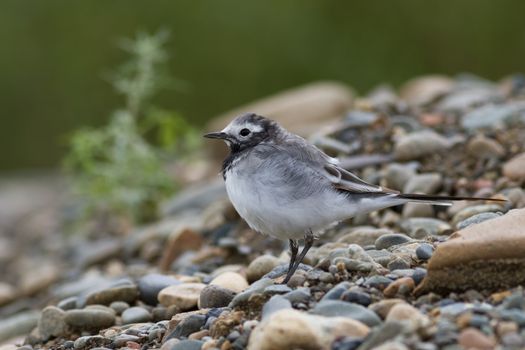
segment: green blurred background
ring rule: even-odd
[[[346,82],[362,94],[381,81],[397,85],[417,75],[432,73],[454,74],[467,71],[491,79],[498,79],[510,73],[525,71],[525,0],[368,1],[282,0],[260,1],[228,0],[224,1],[124,0],[3,0],[0,5],[0,170],[45,168],[57,165],[64,151],[64,140],[69,131],[83,125],[99,126],[106,122],[110,112],[122,104],[121,98],[114,93],[103,77],[127,57],[116,45],[120,38],[133,36],[139,30],[155,31],[166,27],[172,34],[169,45],[171,74],[187,83],[182,90],[165,92],[155,101],[161,106],[178,111],[198,126],[219,113],[265,95],[300,84],[321,79],[332,79]]]

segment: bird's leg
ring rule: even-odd
[[[290,251],[291,255],[290,262],[288,270],[289,271],[292,269],[297,256],[298,250],[298,243],[296,240],[290,239],[289,242]]]
[[[299,256],[295,261],[294,263],[288,271],[287,275],[283,282],[283,284],[287,284],[290,279],[293,275],[301,263],[305,256],[309,250],[313,245],[314,240],[314,236],[312,232],[310,230],[305,236],[304,241],[305,239],[305,244]]]

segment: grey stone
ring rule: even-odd
[[[271,255],[261,255],[252,261],[249,265],[246,273],[248,282],[253,282],[258,280],[265,275],[270,272],[278,265],[279,261],[277,258]]]
[[[403,244],[408,242],[412,239],[406,235],[402,234],[388,234],[380,237],[375,241],[375,246],[377,250],[386,249],[387,249],[395,245]]]
[[[326,301],[321,301],[310,311],[314,314],[330,317],[345,317],[357,320],[371,327],[381,324],[380,318],[372,311],[358,304],[335,300],[324,300]]]
[[[113,301],[109,306],[110,308],[114,310],[117,315],[121,315],[124,311],[130,307],[131,306],[127,303],[122,301]]]
[[[263,320],[268,317],[272,314],[278,311],[285,309],[291,309],[292,307],[291,302],[287,299],[280,295],[273,295],[264,305],[262,311],[262,318]]]
[[[394,338],[403,333],[405,327],[402,322],[394,321],[387,321],[376,328],[368,335],[364,343],[360,346],[359,350],[369,350],[375,348],[380,345]]]
[[[287,274],[289,265],[287,264],[282,264],[277,266],[271,271],[262,277],[263,278],[267,278],[274,279],[283,275]],[[297,270],[302,270],[307,271],[311,269],[311,266],[301,263],[298,268]]]
[[[374,261],[379,264],[385,267],[387,266],[389,262],[393,259],[393,254],[390,252],[384,249],[380,250],[373,249],[371,250],[367,250],[366,253],[370,256],[371,256]]]
[[[68,327],[64,320],[65,316],[65,311],[57,307],[53,306],[48,306],[43,310],[40,318],[38,322],[38,327],[40,334],[44,339],[48,339],[52,336],[57,337],[66,335],[68,331]]]
[[[287,299],[293,304],[302,303],[307,304],[309,301],[311,297],[311,293],[309,288],[303,287],[302,288],[298,288],[282,296]]]
[[[149,322],[152,320],[152,316],[149,311],[141,307],[131,307],[127,309],[122,313],[122,323],[125,324],[136,323]]]
[[[166,287],[173,285],[180,284],[181,282],[175,278],[168,276],[160,274],[149,274],[142,277],[138,280],[138,288],[140,295],[140,299],[146,303],[150,305],[157,305],[158,301],[157,297],[159,292]]]
[[[372,301],[370,295],[366,293],[357,291],[347,290],[349,291],[344,292],[342,296],[341,297],[342,300],[347,302],[354,303],[365,306],[366,307],[371,304]]]
[[[197,340],[190,339],[181,340],[181,341],[177,343],[165,350],[200,350],[205,342]]]
[[[111,340],[100,335],[93,335],[91,336],[83,336],[76,339],[74,343],[74,348],[77,349],[92,349],[98,347],[108,346],[110,345],[112,341]]]
[[[448,234],[452,232],[451,226],[446,222],[438,219],[432,218],[410,218],[402,221],[400,227],[401,225],[402,230],[412,237],[421,229],[432,235],[439,235]]]
[[[57,305],[57,307],[63,310],[70,310],[76,308],[78,298],[73,296],[74,297],[69,297],[61,300]]]
[[[350,283],[345,281],[338,284],[331,289],[322,297],[321,301],[326,300],[339,300],[343,294],[345,292],[349,289],[351,285]]]
[[[396,158],[401,161],[414,160],[428,155],[446,151],[450,146],[448,139],[432,131],[422,130],[424,131],[419,131],[413,132],[402,137],[397,141],[394,147],[394,154]]]
[[[7,317],[3,317],[0,321],[0,342],[7,340],[16,336],[29,333],[37,324],[40,317],[40,313],[35,311],[26,311]]]
[[[501,128],[514,121],[522,121],[522,114],[525,109],[525,104],[521,102],[522,103],[513,103],[502,105],[486,105],[475,109],[467,113],[462,117],[461,122],[462,127],[469,130],[486,129],[496,129]]]
[[[476,214],[466,219],[459,222],[458,222],[456,226],[458,230],[461,230],[471,225],[480,223],[500,216],[503,215],[501,212],[484,212],[486,213],[482,213]]]
[[[403,192],[408,193],[416,193],[433,194],[438,191],[442,184],[442,175],[439,173],[424,173],[412,176],[407,182],[404,187]]]
[[[269,286],[275,284],[271,278],[263,278],[251,284],[249,288],[242,292],[236,295],[230,303],[228,307],[234,308],[242,304],[247,302],[251,295],[258,293],[262,294],[265,288]]]
[[[408,269],[410,268],[410,264],[408,262],[401,258],[396,257],[391,261],[388,263],[387,267],[390,271],[399,270],[403,270]]]
[[[415,175],[415,167],[411,164],[406,164],[392,163],[387,166],[385,170],[384,178],[386,187],[390,188],[395,190],[402,191],[405,185],[412,176]]]
[[[372,288],[380,289],[381,290],[385,288],[391,283],[392,283],[392,280],[387,278],[383,276],[376,275],[366,279],[364,283],[365,286]]]
[[[272,285],[265,288],[263,292],[265,294],[273,295],[278,294],[284,294],[288,293],[293,290],[292,289],[286,285],[282,284],[275,284],[277,285]]]
[[[205,325],[206,321],[206,315],[191,315],[185,318],[180,322],[176,326],[172,333],[167,336],[166,340],[174,338],[180,339],[182,337],[187,337],[191,334],[200,330]]]
[[[69,326],[83,330],[91,330],[95,331],[112,326],[115,322],[115,315],[112,313],[101,309],[95,308],[87,308],[79,310],[67,310],[64,320]]]
[[[434,249],[432,245],[424,243],[420,244],[416,250],[416,255],[419,260],[423,260],[425,261],[431,258]]]
[[[233,299],[235,295],[234,291],[215,285],[207,285],[201,292],[199,298],[199,308],[213,308],[224,307],[228,305]]]
[[[87,305],[95,304],[108,305],[115,301],[124,301],[130,303],[134,302],[138,295],[138,290],[137,286],[126,281],[116,282],[114,286],[91,292],[86,296],[85,303]]]

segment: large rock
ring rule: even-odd
[[[468,227],[453,234],[448,241],[438,246],[429,262],[427,276],[416,291],[420,293],[428,291],[441,291],[475,289],[501,289],[525,283],[525,209],[515,209],[502,216]]]
[[[336,338],[344,336],[363,337],[367,335],[369,331],[368,327],[360,322],[351,319],[340,317],[333,317],[329,318],[320,316],[311,315],[295,310],[286,309],[276,312],[265,319],[255,328],[251,334],[248,346],[249,350],[293,349],[330,349],[331,344]]]
[[[328,121],[337,119],[350,108],[353,100],[353,93],[347,86],[336,82],[316,82],[289,90],[261,99],[227,112],[213,120],[206,129],[210,131],[222,130],[233,118],[243,113],[250,112],[256,113],[275,120],[289,130],[302,136],[307,136],[316,131]],[[222,160],[226,153],[226,147],[217,147],[215,143],[208,143],[215,158]]]

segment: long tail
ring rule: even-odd
[[[398,194],[397,197],[398,198],[406,199],[410,201],[435,205],[448,206],[452,205],[451,201],[458,201],[463,200],[472,201],[481,200],[486,201],[503,202],[507,201],[503,199],[489,198],[472,197],[456,196],[439,196],[435,195],[415,194]]]

